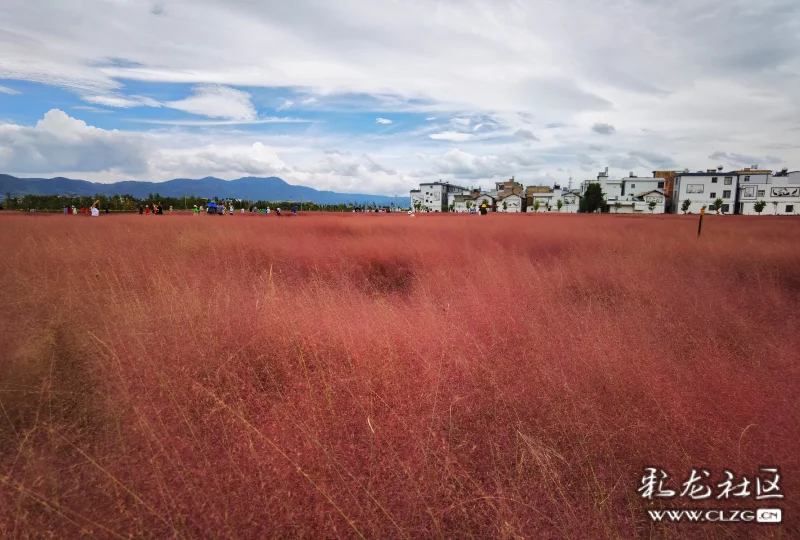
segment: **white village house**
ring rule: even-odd
[[[757,215],[755,204],[762,200],[767,204],[762,210],[761,215],[795,215],[800,214],[800,171],[789,172],[787,168],[769,177],[768,182],[760,183],[754,183],[752,178],[747,182],[740,178],[739,189],[738,213],[745,215]]]
[[[410,195],[412,208],[418,208],[422,211],[433,212],[445,212],[448,208],[448,199],[450,194],[462,193],[468,189],[466,188],[445,182],[438,181],[429,183],[421,183],[419,189],[415,190],[411,190]]]
[[[493,190],[483,192],[440,181],[420,184],[419,189],[411,190],[411,206],[425,212],[445,212],[451,209],[455,212],[466,213],[485,204],[490,211],[511,213],[522,212],[552,212],[575,213],[579,211],[580,201],[590,184],[599,184],[606,203],[603,212],[632,214],[697,213],[705,206],[708,212],[716,200],[722,199],[721,214],[757,215],[756,208],[760,201],[764,202],[763,215],[800,215],[800,171],[789,172],[786,168],[774,174],[769,170],[763,170],[755,166],[739,170],[724,171],[722,167],[695,172],[674,172],[671,195],[665,192],[666,178],[659,177],[638,177],[633,172],[621,179],[610,178],[607,168],[598,174],[596,179],[583,181],[577,190],[566,190],[558,186],[529,186],[525,188],[513,178],[503,182],[496,182]],[[686,212],[681,207],[688,200]],[[559,200],[563,207],[558,209]]]

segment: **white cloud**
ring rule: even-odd
[[[110,107],[120,108],[147,107],[159,107],[162,105],[157,101],[148,97],[134,95],[130,96],[123,96],[111,94],[105,95],[89,95],[83,96],[84,101]]]
[[[142,174],[148,170],[148,159],[154,150],[150,143],[139,135],[96,128],[69,116],[61,110],[53,109],[46,113],[43,118],[33,128],[11,124],[0,124],[0,146],[7,150],[0,155],[0,169],[20,173],[48,173],[54,171],[116,171],[133,174]]]
[[[0,85],[0,94],[14,95],[18,95],[22,93],[14,89],[4,86]]]
[[[132,120],[133,122],[145,124],[179,126],[222,126],[245,125],[278,124],[312,123],[312,120],[290,117],[262,117],[264,118],[233,120],[194,120],[190,119],[182,120],[137,119]]]
[[[284,99],[283,103],[276,108],[277,111],[288,109],[292,107],[294,103],[293,101],[288,99]]]
[[[97,107],[81,105],[73,106],[72,109],[100,114],[109,114],[115,112],[107,109],[101,109]]]
[[[379,118],[381,117],[377,118],[376,119],[376,123],[383,124],[391,124],[392,122],[392,120],[384,118]]]
[[[437,117],[433,116],[429,117],[426,117],[425,120],[428,121],[433,121],[437,119]]]
[[[435,133],[429,135],[429,138],[436,140],[459,142],[467,141],[473,139],[474,135],[467,133],[458,132],[452,131],[447,131],[443,132]]]
[[[193,114],[216,118],[224,118],[238,120],[251,120],[256,119],[257,114],[249,93],[221,85],[203,85],[194,88],[194,95],[182,100],[165,102],[165,106]]]
[[[493,180],[499,178],[506,178],[512,175],[516,175],[520,178],[520,173],[531,175],[541,167],[542,161],[535,157],[512,152],[504,152],[497,154],[483,155],[473,154],[456,149],[452,149],[441,155],[429,156],[426,160],[433,169],[430,171],[423,171],[421,175],[449,175],[455,182],[459,179],[466,179],[474,181],[483,180]]]

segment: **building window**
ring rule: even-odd
[[[712,183],[716,183],[718,182],[718,178],[716,177],[712,177],[711,183],[712,181]]]
[[[723,204],[721,208],[721,211],[724,213],[728,213],[729,211],[729,204]]]
[[[750,176],[745,176],[744,179],[745,182],[749,182],[750,180]],[[726,184],[729,184],[727,177],[726,179]]]
[[[765,195],[765,190],[758,190],[757,195],[759,197],[764,197]]]
[[[723,198],[730,198],[731,194],[731,191],[729,190],[724,190],[723,193]]]
[[[711,194],[710,192],[710,197],[713,199],[717,198],[716,197],[716,192],[712,192]]]
[[[660,189],[664,189],[664,183],[665,182],[661,181],[657,183],[657,188]]]
[[[732,177],[726,177],[724,180],[724,185],[732,185]],[[745,181],[749,181],[749,176],[747,176],[746,178],[745,176]]]
[[[794,212],[793,211],[793,205],[786,205],[785,210],[785,212],[790,213]]]

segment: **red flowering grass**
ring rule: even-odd
[[[733,537],[790,538],[798,535],[799,464],[800,222],[792,218],[708,216],[701,239],[692,216],[466,215],[419,216],[365,215],[238,216],[0,216],[0,272],[2,359],[0,370],[0,537],[181,537],[570,538]],[[664,466],[680,483],[694,467],[708,467],[720,481],[723,468],[751,476],[763,465],[781,466],[784,518],[782,526],[651,524],[644,510],[660,507],[637,494],[644,466]],[[674,501],[665,505],[707,508],[720,504]]]

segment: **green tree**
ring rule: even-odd
[[[503,201],[502,206],[504,211],[508,210],[507,209],[507,202],[505,201]]]
[[[455,204],[456,203],[451,203],[448,208],[449,210],[449,212],[454,212]]]
[[[470,211],[474,204],[473,201],[469,200],[467,200],[466,203],[466,207],[468,211]]]
[[[685,215],[687,212],[691,205],[691,200],[688,198],[682,202],[681,207],[681,212],[682,210]]]
[[[557,210],[559,213],[564,204],[562,199],[558,199],[556,204],[557,208]]]
[[[547,212],[550,212],[551,208],[551,204],[549,200],[548,201],[545,206]]]
[[[723,199],[718,197],[711,206],[710,209],[714,211],[715,211],[718,215],[724,203]]]
[[[766,201],[761,200],[761,201],[756,202],[754,205],[754,209],[756,213],[761,214],[765,208],[767,204]]]
[[[583,197],[581,198],[579,207],[581,212],[592,213],[602,210],[606,203],[602,191],[601,184],[593,182],[588,184],[586,191]]]
[[[615,213],[619,213],[618,212],[622,205],[621,204],[619,201],[616,201],[613,206],[614,206],[615,210]]]
[[[648,207],[652,215],[656,206],[656,202],[655,201],[651,201],[648,203]]]
[[[534,212],[538,212],[540,207],[540,202],[538,199],[534,199],[533,205],[534,211]]]

